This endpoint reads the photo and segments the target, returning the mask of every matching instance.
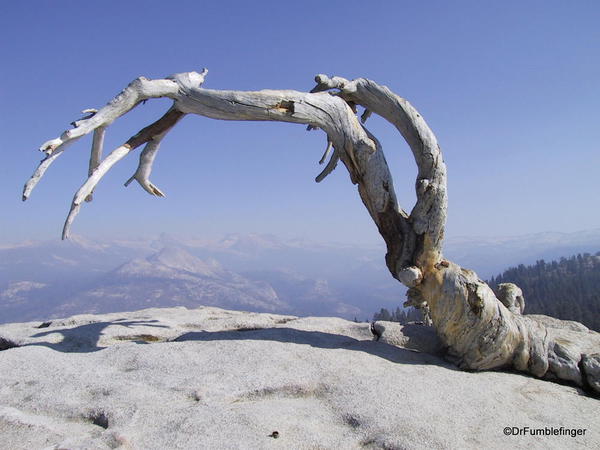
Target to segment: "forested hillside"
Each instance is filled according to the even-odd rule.
[[[509,282],[514,283],[522,289],[525,300],[525,314],[543,314],[566,320],[574,320],[582,323],[592,330],[600,331],[600,251],[594,255],[586,253],[568,258],[562,258],[558,261],[547,262],[540,260],[534,265],[529,266],[521,265],[510,268],[496,277],[492,277],[488,283],[495,291],[498,284]]]
[[[381,308],[379,312],[374,314],[373,321],[378,321],[378,320],[398,322],[401,324],[406,324],[410,322],[420,322],[423,320],[423,316],[420,310],[411,307],[405,310],[398,307],[396,310],[391,312],[385,308]]]

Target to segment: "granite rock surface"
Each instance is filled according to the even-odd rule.
[[[229,311],[211,307],[192,309],[182,307],[100,315],[82,315],[56,321],[0,325],[0,449],[183,449],[208,448],[231,449],[264,448],[326,449],[381,448],[393,449],[452,448],[600,448],[599,401],[579,389],[513,373],[460,371],[437,355],[436,338],[426,329],[379,323],[357,323],[335,318],[285,316]],[[578,435],[505,435],[504,427],[543,429],[586,430]],[[596,360],[589,362],[589,370],[597,370]]]

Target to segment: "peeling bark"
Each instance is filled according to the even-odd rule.
[[[393,277],[409,287],[407,303],[425,309],[451,357],[462,369],[481,370],[509,367],[541,377],[562,379],[597,389],[600,384],[597,357],[583,336],[576,343],[560,338],[560,332],[550,331],[542,322],[521,315],[524,305],[521,291],[515,285],[502,287],[498,298],[475,273],[443,259],[442,250],[447,207],[446,169],[437,140],[425,121],[412,105],[386,87],[362,78],[350,81],[343,78],[316,75],[317,86],[309,92],[287,90],[239,91],[208,90],[201,87],[206,71],[178,74],[160,80],[136,79],[104,107],[92,115],[73,123],[74,128],[43,144],[40,149],[47,154],[24,188],[23,199],[27,199],[48,168],[68,145],[88,133],[95,132],[88,179],[74,196],[62,237],[67,238],[71,226],[85,199],[91,200],[91,194],[102,177],[113,165],[144,143],[138,168],[126,185],[135,179],[150,195],[165,196],[148,180],[156,153],[163,138],[187,113],[223,120],[276,121],[304,124],[310,129],[322,129],[327,135],[327,148],[319,163],[329,162],[315,180],[320,183],[342,161],[387,246],[386,264]],[[371,114],[378,114],[397,128],[410,147],[418,168],[415,186],[417,199],[409,214],[397,202],[392,178],[380,142],[363,124]],[[114,121],[146,99],[169,97],[174,103],[163,117],[141,131],[100,161],[103,132]],[[357,118],[357,104],[365,109],[361,119]]]

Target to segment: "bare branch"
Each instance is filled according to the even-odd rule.
[[[149,181],[149,177],[151,173],[154,160],[157,152],[160,146],[160,140],[154,140],[148,143],[147,143],[140,155],[140,161],[137,169],[133,176],[126,181],[124,185],[128,186],[132,181],[136,180],[145,191],[152,195],[160,197],[165,197],[164,193]]]
[[[40,163],[28,181],[25,183],[22,196],[22,200],[25,201],[28,199],[32,191],[43,176],[52,163],[63,153],[67,145],[67,144],[61,146],[61,148],[57,150],[52,154],[45,157]]]
[[[79,212],[83,201],[89,196],[103,176],[109,171],[112,166],[129,154],[133,150],[141,145],[158,137],[158,142],[185,114],[173,108],[171,108],[165,115],[149,126],[143,129],[124,144],[111,152],[98,166],[92,173],[74,196],[69,213],[63,228],[62,239],[68,238],[71,225]]]
[[[152,195],[161,197],[165,197],[164,193],[149,181],[149,177],[152,171],[152,166],[159,148],[162,140],[171,129],[183,118],[184,114],[173,108],[160,120],[165,120],[166,125],[169,126],[165,130],[154,135],[146,145],[141,153],[137,170],[131,178],[126,181],[125,186],[128,186],[134,179],[138,182],[144,190]],[[146,132],[152,134],[151,129]],[[172,117],[169,119],[165,118]]]
[[[91,176],[93,172],[98,166],[100,162],[103,150],[104,138],[106,127],[100,126],[94,130],[93,140],[91,154],[89,163],[88,176]],[[91,202],[93,199],[93,190],[85,199],[86,202]]]
[[[364,111],[362,115],[361,116],[361,123],[363,123],[364,124],[372,114],[372,111],[368,109],[364,109]]]
[[[416,187],[417,199],[410,216],[413,230],[418,235],[427,235],[421,257],[429,260],[428,264],[436,264],[441,257],[441,252],[447,207],[446,180],[446,168],[435,136],[422,117],[409,102],[395,94],[386,87],[369,80],[361,78],[350,81],[340,77],[331,77],[321,74],[315,77],[319,90],[332,89],[339,89],[342,98],[365,107],[364,120],[373,112],[381,116],[396,127],[410,147],[419,170]]]
[[[319,183],[333,171],[336,167],[340,159],[337,151],[334,147],[333,153],[328,163],[321,173],[315,178],[315,182]]]
[[[24,187],[22,198],[23,201],[27,200],[34,188],[41,179],[49,167],[68,146],[75,142],[79,138],[73,138],[68,141],[62,142],[60,138],[58,138],[46,142],[40,147],[40,151],[43,151],[48,155],[40,164],[34,173],[27,182]],[[97,113],[97,109],[86,109],[81,112],[86,115],[77,121],[71,122],[72,127],[76,127],[84,121],[89,119]],[[54,149],[51,153],[44,150],[52,147]],[[92,153],[95,152],[92,147]]]
[[[328,136],[327,138],[327,145],[324,153],[322,157],[319,162],[320,165],[322,165],[325,161],[329,155],[331,151],[332,147],[332,142],[330,138]]]
[[[100,127],[106,128],[115,120],[137,106],[141,101],[151,98],[165,97],[176,98],[180,88],[179,84],[172,79],[158,80],[151,80],[141,77],[133,81],[120,93],[105,106],[96,113],[86,118],[73,122],[75,128],[65,131],[60,137],[47,141],[40,146],[40,150],[48,155],[41,163],[25,186],[23,193],[23,200],[27,199],[48,168],[67,147],[83,136]],[[201,80],[196,77],[195,82],[203,82],[203,75],[197,74]]]
[[[166,97],[175,98],[179,91],[179,85],[170,79],[150,80],[143,77],[140,77],[133,81],[120,93],[106,105],[89,118],[77,121],[75,128],[64,132],[60,137],[44,143],[39,149],[47,154],[51,154],[65,144],[79,138],[101,126],[105,127],[109,125],[115,120],[125,114],[136,106],[142,101],[151,98]]]
[[[65,239],[69,237],[70,228],[81,207],[82,202],[90,195],[99,181],[108,171],[114,164],[129,154],[132,149],[125,145],[123,145],[112,151],[100,164],[92,174],[76,193],[73,199],[69,213],[64,225],[62,235],[62,239]]]

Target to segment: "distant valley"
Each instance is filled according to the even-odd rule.
[[[47,319],[81,313],[100,313],[135,310],[148,307],[181,305],[189,307],[208,305],[240,310],[300,315],[335,316],[351,319],[366,320],[382,307],[392,310],[404,302],[405,289],[391,277],[384,263],[385,250],[383,246],[364,246],[279,239],[274,236],[254,234],[232,234],[218,240],[184,239],[165,235],[152,239],[99,241],[76,236],[69,241],[31,242],[0,246],[0,323]],[[483,278],[488,278],[511,266],[583,252],[600,251],[600,229],[579,233],[546,233],[510,238],[488,239],[449,239],[445,248],[446,257],[476,271]]]
[[[323,315],[365,319],[376,305],[401,302],[405,289],[386,274],[381,250],[280,240],[272,236],[252,235],[231,235],[214,242],[183,240],[164,235],[154,240],[100,242],[77,237],[65,242],[27,243],[0,248],[0,323],[51,318],[81,313],[103,313],[115,311],[129,311],[152,306],[189,306],[209,305],[240,310],[306,315]]]

